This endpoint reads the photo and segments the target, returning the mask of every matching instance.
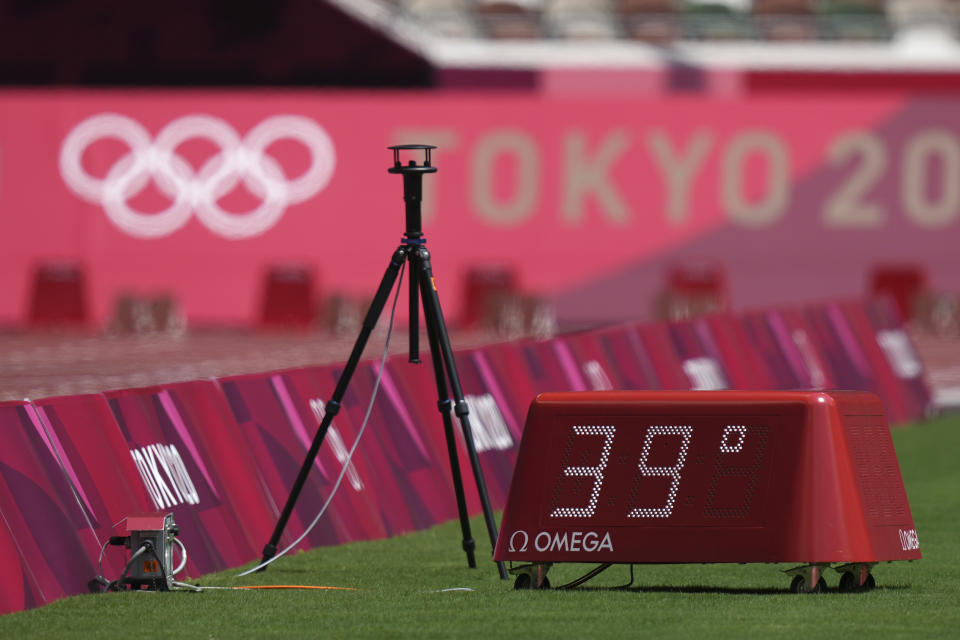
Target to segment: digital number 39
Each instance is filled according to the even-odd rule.
[[[682,473],[686,461],[693,435],[693,427],[688,425],[651,425],[644,436],[643,447],[637,467],[641,473],[636,482],[641,482],[643,477],[664,477],[672,479],[664,504],[659,507],[635,507],[626,514],[628,518],[667,518],[673,513]],[[576,425],[572,427],[571,440],[577,436],[600,436],[604,438],[599,463],[594,466],[568,466],[563,468],[562,477],[576,477],[593,478],[593,483],[587,505],[578,507],[556,507],[550,513],[550,517],[566,517],[589,518],[595,514],[616,432],[616,427],[611,425]],[[755,460],[748,467],[731,467],[722,460],[726,454],[737,454],[742,451],[748,430],[744,425],[727,425],[721,436],[717,463],[710,490],[709,501],[705,515],[717,515],[713,506],[719,478],[728,475],[739,475],[744,472],[750,477],[747,492],[752,494],[756,481],[756,472],[766,439],[765,428],[760,428],[760,446]],[[654,439],[658,436],[680,436],[682,440],[674,465],[650,467],[648,463]],[[737,509],[731,515],[746,515],[745,511]]]

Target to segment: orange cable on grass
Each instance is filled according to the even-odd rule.
[[[326,586],[300,585],[260,585],[258,586],[238,586],[232,588],[248,590],[265,589],[303,589],[326,590],[355,590],[357,589],[348,587]]]

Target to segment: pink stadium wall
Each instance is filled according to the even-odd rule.
[[[934,289],[960,290],[954,250],[960,226],[960,124],[953,102],[926,94],[765,92],[758,96],[580,98],[572,95],[499,92],[82,91],[6,91],[0,93],[0,313],[0,326],[26,325],[34,269],[42,263],[77,263],[85,273],[90,323],[102,327],[121,292],[172,293],[192,324],[251,325],[259,316],[264,276],[269,265],[297,263],[316,273],[321,292],[369,296],[404,228],[400,181],[386,173],[388,143],[436,143],[438,174],[427,179],[424,218],[446,313],[454,319],[463,307],[461,280],[473,266],[504,265],[514,269],[524,290],[553,301],[562,319],[574,323],[644,319],[670,265],[704,261],[723,265],[735,309],[863,294],[870,269],[878,263],[912,263],[924,268]]]

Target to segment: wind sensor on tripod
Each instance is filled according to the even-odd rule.
[[[462,479],[452,415],[456,416],[460,423],[465,447],[471,466],[492,548],[497,544],[497,530],[471,428],[468,405],[465,401],[437,291],[422,226],[421,208],[423,191],[422,180],[424,174],[437,172],[437,168],[431,165],[431,145],[410,144],[387,147],[393,152],[393,164],[387,172],[402,175],[406,220],[405,233],[394,253],[367,312],[360,332],[330,400],[325,405],[326,411],[292,488],[270,540],[264,547],[261,570],[276,553],[279,541],[315,458],[334,417],[340,410],[342,400],[369,338],[384,308],[402,267],[409,261],[410,341],[410,363],[419,363],[419,318],[421,300],[438,395],[437,406],[443,423],[452,478],[463,538],[462,543],[470,567],[475,567],[475,542],[472,537]],[[400,155],[402,151],[424,151],[422,165],[413,160],[402,164]],[[500,578],[507,579],[504,562],[497,562]]]

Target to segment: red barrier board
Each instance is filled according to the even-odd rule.
[[[529,413],[495,555],[495,559],[538,563],[567,562],[665,563],[722,562],[870,563],[920,558],[920,549],[889,432],[879,399],[870,393],[852,392],[729,391],[725,392],[604,392],[543,394],[535,400]]]

